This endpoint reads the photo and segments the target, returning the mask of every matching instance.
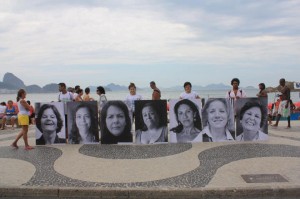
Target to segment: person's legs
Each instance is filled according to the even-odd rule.
[[[290,116],[287,117],[288,124],[287,128],[291,128],[290,121]]]
[[[30,126],[26,125],[24,125],[22,126],[23,132],[23,138],[25,145],[25,150],[28,150],[35,149],[29,145],[28,140],[28,127]]]
[[[15,120],[16,118],[15,117],[11,117],[11,121],[12,129],[14,129]]]
[[[0,129],[4,130],[6,122],[6,118],[5,115],[2,119],[2,128]]]
[[[281,119],[281,114],[278,114],[276,118],[276,123],[273,125],[271,125],[277,127],[279,123],[280,117]]]
[[[19,133],[14,141],[14,142],[10,145],[16,148],[18,148],[18,147],[17,143],[19,139],[23,136],[24,132],[23,126],[22,125],[22,129],[20,133]]]

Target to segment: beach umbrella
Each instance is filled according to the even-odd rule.
[[[296,102],[294,102],[294,104],[296,107],[300,107],[300,101]]]

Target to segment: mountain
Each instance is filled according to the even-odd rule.
[[[52,83],[48,84],[43,87],[41,87],[38,85],[32,85],[26,86],[22,80],[11,73],[5,73],[4,77],[3,78],[3,82],[0,82],[0,92],[4,93],[9,92],[15,91],[21,88],[25,88],[28,93],[54,93],[58,92],[58,86],[56,83]],[[196,91],[199,90],[229,90],[233,87],[220,83],[218,84],[210,84],[206,86],[193,85],[192,89]],[[113,83],[111,83],[106,86],[104,86],[105,90],[108,91],[127,91],[129,87],[120,85]],[[166,88],[161,88],[162,90],[177,91],[182,91],[183,93],[184,89],[183,86],[172,86],[174,87]],[[91,92],[95,92],[97,87],[98,86],[89,86]],[[254,87],[250,86],[246,87],[242,89],[255,89]],[[150,89],[147,87],[145,88],[137,88],[137,90]]]
[[[26,86],[25,90],[29,93],[42,93],[43,91],[43,90],[40,86],[36,85],[29,85],[31,86]]]
[[[106,88],[111,90],[112,91],[117,91],[125,90],[129,89],[125,86],[121,86],[113,83],[111,83],[107,85]]]
[[[44,92],[53,93],[58,92],[58,84],[54,83],[50,83],[52,84],[48,84],[46,85],[42,88]]]
[[[233,87],[220,83],[218,84],[210,84],[204,87],[206,91],[207,90],[229,90]]]
[[[7,86],[7,89],[15,89],[24,88],[26,87],[23,81],[14,75],[15,74],[9,73],[5,73],[4,77],[3,78],[3,86],[4,84],[6,88]]]

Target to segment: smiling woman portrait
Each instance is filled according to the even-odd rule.
[[[237,127],[237,132],[238,136],[236,138],[237,141],[247,141],[266,140],[268,139],[267,130],[267,99],[259,98],[255,98],[251,99],[251,98],[244,102],[241,106],[241,107],[238,112]]]
[[[43,104],[38,110],[36,121],[36,127],[42,135],[38,138],[36,140],[36,145],[55,144],[62,143],[66,143],[66,139],[62,138],[61,139],[58,135],[61,131],[64,125],[63,124],[63,118],[57,108],[54,104]]]

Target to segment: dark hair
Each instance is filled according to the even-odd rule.
[[[79,88],[79,89],[76,90],[77,95],[78,94],[82,92],[83,92],[83,90]]]
[[[266,87],[264,83],[261,83],[258,85],[262,86],[262,90],[264,90]]]
[[[239,86],[240,82],[241,81],[237,78],[234,78],[231,80],[231,84],[232,86],[234,82],[237,82]]]
[[[191,88],[192,86],[193,85],[189,82],[185,82],[183,87],[185,88],[188,84]]]
[[[1,102],[1,105],[6,106],[6,103],[5,102]]]
[[[262,128],[266,120],[266,114],[263,114],[267,112],[266,107],[263,106],[260,102],[255,100],[256,101],[250,101],[246,102],[244,106],[241,109],[240,114],[240,118],[239,118],[241,121],[244,115],[247,110],[254,107],[258,107],[260,109],[262,117],[261,116],[261,120],[260,127]]]
[[[78,85],[77,85],[74,87],[75,91],[76,92],[79,88],[80,90],[80,86]]]
[[[23,89],[20,89],[17,94],[17,99],[16,97],[17,103],[19,101],[24,93],[25,93],[27,92]]]
[[[160,101],[150,101],[152,102],[148,102],[143,105],[139,115],[140,119],[140,122],[141,120],[143,124],[141,130],[143,131],[147,131],[148,129],[144,121],[143,116],[142,110],[146,107],[152,107],[153,109],[156,113],[157,114],[159,123],[158,122],[158,127],[161,127],[167,124],[167,118],[166,111],[163,110],[166,110],[166,104],[164,103],[154,103],[157,102],[162,102]]]
[[[131,125],[131,120],[129,116],[129,113],[128,108],[124,102],[120,101],[107,101],[103,107],[101,111],[101,119],[100,123],[101,133],[101,143],[104,144],[116,144],[121,141],[126,142],[132,142]],[[120,136],[115,136],[111,134],[107,127],[106,120],[108,108],[112,106],[114,106],[119,108],[124,112],[126,125],[123,132]]]
[[[61,130],[63,125],[63,121],[60,114],[58,110],[54,105],[50,104],[44,104],[40,107],[36,120],[36,126],[42,134],[43,132],[41,126],[41,119],[43,114],[45,110],[50,108],[51,109],[52,109],[57,119],[57,124],[56,133],[59,133]]]
[[[60,86],[66,88],[66,84],[62,82],[58,84]]]
[[[104,87],[100,86],[97,87],[97,92],[98,90],[101,94],[105,94],[105,90]]]
[[[131,82],[128,87],[129,91],[131,87],[134,87],[136,90],[136,88],[135,84]]]
[[[76,124],[76,115],[77,111],[81,108],[87,108],[91,118],[91,124],[89,129],[90,130],[88,131],[93,133],[93,140],[99,140],[98,130],[97,119],[97,112],[95,111],[94,110],[90,104],[86,103],[82,102],[84,103],[79,103],[79,104],[73,111],[73,120],[71,130],[71,135],[72,135],[71,139],[71,143],[74,144],[79,144],[80,142],[80,137],[79,130]]]
[[[194,119],[194,125],[197,129],[202,130],[201,120],[198,107],[195,103],[188,99],[184,99],[177,102],[174,107],[174,111],[176,116],[176,119],[179,125],[169,130],[172,131],[176,133],[180,133],[183,129],[183,125],[179,122],[178,115],[178,109],[180,105],[184,104],[189,106],[193,111],[196,115]]]
[[[85,93],[88,94],[90,93],[90,88],[88,87],[86,88],[85,89]]]
[[[28,99],[26,102],[30,105],[31,103]]]
[[[157,84],[153,81],[152,81],[149,83],[155,85]]]
[[[209,98],[205,104],[202,110],[202,117],[203,127],[207,126],[208,122],[208,112],[207,112],[209,107],[212,102],[219,101],[224,104],[228,117],[227,125],[227,129],[231,132],[233,132],[235,131],[234,126],[234,119],[233,114],[234,116],[232,105],[231,107],[230,101],[224,98]]]

